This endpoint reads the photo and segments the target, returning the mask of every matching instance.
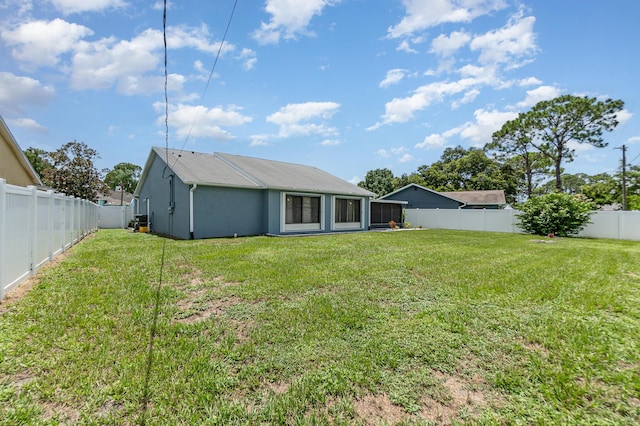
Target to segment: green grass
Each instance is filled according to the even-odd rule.
[[[579,239],[554,239],[552,244],[538,243],[533,236],[436,230],[368,233],[295,238],[249,238],[190,241],[165,240],[152,235],[103,230],[72,249],[69,257],[40,273],[39,283],[20,300],[0,306],[0,425],[33,424],[481,424],[637,424],[640,420],[640,246],[637,242]],[[150,375],[146,374],[156,301],[158,305]]]

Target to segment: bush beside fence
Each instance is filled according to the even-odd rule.
[[[500,232],[515,233],[521,233],[524,231],[518,227],[517,210],[497,210],[485,209],[481,210],[455,209],[406,209],[405,214],[405,220],[413,226],[420,226],[427,228]],[[591,216],[590,223],[579,233],[577,237],[596,238],[606,238],[628,240],[640,240],[640,211],[595,211]]]
[[[59,255],[90,233],[98,229],[98,205],[88,201],[48,191],[39,190],[35,187],[23,187],[7,184],[4,179],[0,179],[0,301],[9,292],[15,289],[23,280],[36,273],[39,268]]]

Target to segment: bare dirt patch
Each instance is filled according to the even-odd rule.
[[[57,403],[51,402],[46,402],[41,405],[44,412],[41,418],[46,421],[54,420],[54,419],[63,423],[69,423],[73,424],[78,422],[81,416],[79,411],[75,408],[65,405]]]
[[[188,324],[203,321],[213,316],[217,317],[222,315],[225,313],[226,309],[239,303],[241,303],[241,299],[236,297],[228,297],[224,299],[211,300],[203,302],[190,300],[183,300],[178,303],[178,308],[182,311],[178,318],[175,321],[179,323]]]
[[[371,426],[378,425],[382,423],[393,424],[397,424],[407,419],[410,415],[404,411],[403,408],[393,404],[386,394],[374,395],[368,394],[355,401],[354,406],[356,412],[365,425]]]
[[[438,380],[445,390],[444,401],[440,401],[429,397],[422,398],[423,409],[419,412],[421,416],[430,421],[443,425],[450,425],[452,422],[461,420],[463,412],[471,416],[476,415],[488,404],[484,394],[474,389],[474,383],[440,372],[434,372],[434,377]],[[477,383],[483,380],[479,377],[474,377],[473,382]]]

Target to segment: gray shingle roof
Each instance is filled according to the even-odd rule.
[[[303,192],[326,193],[345,195],[374,196],[371,192],[350,183],[317,168],[309,166],[222,153],[207,154],[189,151],[169,150],[169,164],[180,179],[187,184],[195,183],[201,185],[273,189]],[[154,151],[162,158],[166,157],[165,148],[154,147]]]
[[[502,205],[506,204],[505,194],[503,190],[478,190],[474,191],[441,192],[439,193],[449,197],[457,199],[471,205]]]

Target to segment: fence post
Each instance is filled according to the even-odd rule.
[[[48,253],[49,261],[52,261],[54,258],[53,254],[54,252],[53,248],[54,236],[54,198],[52,189],[46,192],[48,199],[47,210],[48,224],[47,222],[48,238]]]
[[[0,177],[0,301],[4,299],[5,279],[3,274],[5,262],[5,250],[4,250],[6,242],[6,216],[7,212],[6,203],[6,180]]]
[[[31,189],[31,214],[29,227],[30,237],[30,274],[31,276],[35,275],[37,262],[37,252],[38,208],[38,192],[37,187],[31,185],[26,188]]]
[[[58,196],[60,198],[61,202],[61,212],[60,210],[61,218],[61,248],[62,252],[65,252],[66,248],[66,200],[64,197]]]

